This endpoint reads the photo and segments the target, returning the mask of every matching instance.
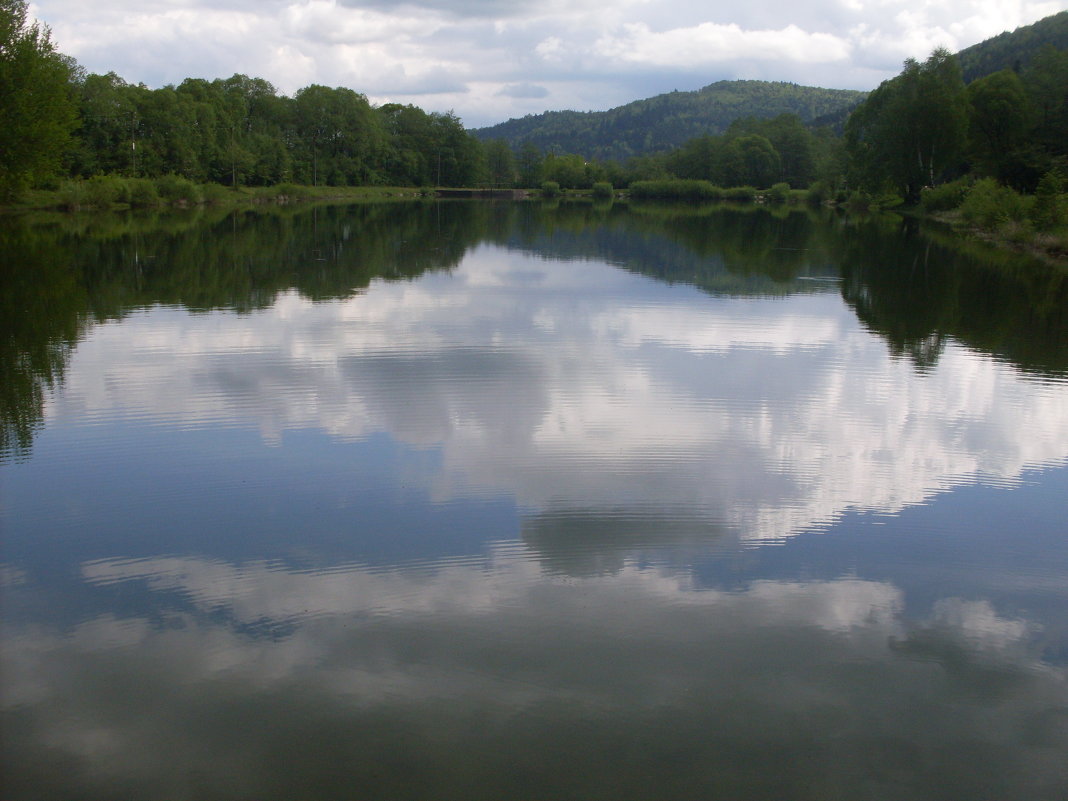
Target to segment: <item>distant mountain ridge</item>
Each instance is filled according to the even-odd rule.
[[[796,114],[807,124],[840,127],[853,108],[866,96],[867,92],[802,86],[793,83],[746,80],[723,80],[695,91],[666,93],[600,112],[548,111],[471,131],[480,140],[504,139],[514,150],[529,142],[543,152],[576,153],[597,160],[624,161],[630,157],[671,150],[696,137],[724,132],[734,120],[745,117],[770,118],[786,112]],[[960,51],[958,55],[966,83],[1005,68],[1023,69],[1045,45],[1068,49],[1068,10],[991,38]],[[920,61],[928,54],[914,54]]]
[[[736,119],[747,116],[773,117],[783,113],[797,114],[804,122],[852,108],[867,94],[859,91],[799,86],[792,83],[749,80],[718,81],[696,91],[666,93],[600,112],[550,111],[472,131],[481,140],[503,139],[516,148],[529,141],[544,152],[577,153],[598,160],[624,160],[630,157],[674,148],[695,137],[709,133],[721,133]]]

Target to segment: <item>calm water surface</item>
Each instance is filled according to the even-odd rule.
[[[953,247],[941,235],[892,218],[850,222],[799,211],[440,202],[178,217],[0,221],[2,414],[0,505],[3,633],[0,766],[4,799],[969,799],[1068,798],[1068,286],[1065,272]]]

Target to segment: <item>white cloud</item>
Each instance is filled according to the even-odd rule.
[[[1025,470],[1068,460],[1068,407],[1061,387],[1036,385],[1009,365],[949,343],[935,368],[920,375],[905,361],[892,358],[882,340],[865,331],[835,294],[719,304],[668,288],[654,299],[620,304],[611,287],[641,280],[602,265],[547,262],[489,246],[472,251],[448,279],[372,285],[364,296],[317,304],[284,292],[270,308],[247,315],[147,312],[94,328],[73,354],[62,390],[47,401],[48,420],[91,419],[127,414],[185,426],[254,425],[273,443],[288,429],[315,427],[343,440],[357,440],[381,432],[411,446],[441,448],[442,466],[429,489],[438,500],[506,494],[533,515],[571,508],[662,510],[730,529],[748,542],[778,541],[857,509],[892,513],[960,483],[1018,480]],[[563,299],[599,282],[580,315]],[[525,279],[518,306],[510,284]],[[1017,436],[1022,424],[1038,435]]]
[[[644,22],[626,25],[623,34],[603,37],[595,45],[596,54],[627,62],[643,63],[648,65],[695,68],[703,65],[750,60],[774,60],[797,64],[845,60],[852,52],[849,43],[834,35],[822,33],[808,33],[793,25],[777,30],[744,30],[735,24],[723,25],[704,23],[692,28],[655,32]]]
[[[723,78],[755,77],[867,90],[898,71],[905,57],[924,58],[935,45],[957,49],[1067,8],[1063,0],[1050,2],[981,0],[909,3],[899,0],[725,5],[657,0],[518,3],[501,0],[397,3],[326,0],[155,0],[85,3],[78,0],[39,0],[30,11],[52,26],[58,46],[95,72],[115,71],[128,80],[156,86],[190,77],[225,77],[238,72],[265,78],[288,94],[311,82],[348,86],[382,103],[400,95],[433,111],[454,108],[468,124],[479,125],[554,108],[605,108],[673,88],[694,89]],[[545,86],[547,95],[501,91],[520,82]],[[419,84],[438,72],[448,76],[456,91]]]
[[[191,611],[169,611],[165,599],[156,617],[97,615],[65,631],[39,626],[15,626],[5,630],[1,708],[15,726],[20,758],[10,772],[47,781],[63,797],[91,788],[143,785],[162,797],[181,797],[190,776],[233,797],[290,798],[296,790],[319,797],[365,793],[369,775],[402,782],[412,772],[447,794],[467,777],[489,794],[514,776],[517,754],[580,753],[583,745],[620,742],[633,749],[627,761],[578,758],[566,773],[569,786],[603,786],[633,773],[643,781],[667,774],[661,752],[682,753],[743,789],[768,770],[798,787],[813,774],[852,787],[850,776],[894,772],[895,787],[922,790],[936,774],[941,787],[956,790],[960,779],[1033,791],[1063,788],[1064,729],[1048,725],[1050,711],[1066,705],[1064,668],[1044,662],[1027,646],[1034,627],[984,604],[944,597],[921,620],[906,619],[902,591],[890,583],[847,578],[814,582],[760,581],[730,592],[695,588],[686,575],[629,564],[616,575],[554,580],[524,553],[502,550],[483,564],[449,564],[384,572],[353,566],[324,574],[189,558],[94,562],[83,566],[87,580],[123,585],[137,598],[144,583],[157,601],[176,594],[191,600]],[[903,769],[898,752],[885,743],[905,743],[918,768]],[[803,766],[779,756],[803,742]],[[539,782],[558,773],[537,769],[530,776]]]

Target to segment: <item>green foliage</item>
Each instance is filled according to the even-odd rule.
[[[218,204],[226,201],[234,190],[223,186],[214,182],[200,185],[200,202],[211,204]]]
[[[1033,108],[1023,83],[1013,70],[1003,70],[972,82],[966,89],[970,108],[969,141],[973,164],[983,173],[1004,182],[1022,186],[1028,183],[1027,161],[1029,154],[1029,136],[1032,126]]]
[[[972,183],[970,179],[963,178],[934,187],[925,187],[921,193],[921,204],[923,209],[928,212],[938,212],[956,209],[960,206]]]
[[[127,179],[128,191],[128,201],[132,207],[150,207],[158,205],[160,201],[159,193],[155,184],[152,180],[143,178]]]
[[[181,176],[173,174],[167,174],[156,179],[156,189],[160,198],[170,203],[178,205],[192,205],[200,202],[202,197],[200,188],[193,182]]]
[[[768,186],[777,179],[781,172],[781,160],[778,153],[767,138],[758,134],[747,134],[730,139],[725,147],[717,152],[714,162],[714,181],[725,186],[743,186],[749,184],[760,186]]]
[[[1068,44],[1059,49],[1048,45],[1037,53],[1030,66],[1021,76],[1033,104],[1036,121],[1030,138],[1044,150],[1055,156],[1068,156],[1068,57]],[[1068,20],[1068,11],[1064,15]]]
[[[516,157],[517,185],[521,187],[533,187],[538,185],[540,181],[542,160],[542,154],[538,147],[531,143],[527,142],[520,147]]]
[[[281,185],[538,186],[547,181],[566,189],[590,189],[600,182],[618,186],[682,179],[703,187],[694,191],[673,183],[665,196],[705,196],[717,186],[776,187],[766,195],[777,202],[787,188],[809,187],[807,197],[816,202],[859,188],[883,206],[891,193],[936,208],[955,202],[962,189],[927,190],[973,169],[1023,191],[1033,190],[1042,175],[1068,156],[1068,56],[1047,33],[1068,20],[1064,13],[1033,27],[1047,32],[1027,40],[1023,70],[991,73],[964,89],[956,59],[940,49],[923,63],[907,61],[901,75],[881,85],[850,117],[844,142],[831,128],[813,130],[807,123],[853,105],[863,95],[756,81],[721,81],[698,92],[670,93],[601,113],[560,112],[532,117],[475,133],[498,137],[482,145],[453,114],[428,113],[409,105],[370,106],[366,97],[349,89],[312,85],[284,98],[267,81],[242,75],[217,80],[191,79],[156,90],[126,82],[113,73],[85,76],[52,49],[46,29],[27,24],[25,0],[0,0],[0,93],[25,99],[24,84],[13,81],[15,56],[32,51],[76,105],[82,122],[65,157],[71,175],[88,181],[63,186],[64,202],[71,206],[154,205],[159,202],[197,203],[221,189],[198,190],[194,184],[269,187]],[[16,176],[0,164],[0,196],[45,179],[63,150],[54,139],[46,160]],[[125,176],[125,184],[89,180],[101,175]],[[12,126],[0,126],[0,145],[8,140]],[[547,134],[509,134],[537,130],[545,122]],[[50,140],[20,137],[17,145]],[[0,147],[0,162],[16,151]],[[1002,43],[1019,42],[1018,31]],[[675,151],[653,153],[675,143]],[[629,158],[625,165],[605,158]],[[135,183],[145,177],[161,183]]]
[[[287,200],[297,200],[305,198],[310,194],[310,190],[305,186],[286,182],[278,184],[266,190],[267,195],[273,198],[283,198]]]
[[[118,176],[95,176],[84,183],[84,204],[88,207],[102,209],[109,208],[112,204],[123,203],[128,203],[130,198],[129,187],[125,179]]]
[[[815,206],[821,205],[832,199],[834,195],[832,188],[825,181],[814,181],[809,187],[806,193],[806,202]]]
[[[565,189],[589,188],[593,182],[585,159],[579,155],[572,154],[557,156],[550,154],[544,161],[541,167],[541,173],[543,180],[555,182]]]
[[[509,187],[515,184],[517,173],[514,155],[510,148],[504,140],[492,140],[484,144],[488,175],[491,186],[496,187]]]
[[[614,197],[614,192],[613,185],[609,182],[595,182],[592,187],[592,194],[594,198],[601,199],[608,199]]]
[[[722,190],[707,181],[695,180],[677,180],[639,181],[630,184],[629,189],[631,197],[638,199],[668,199],[694,201],[702,201],[717,200],[722,197]]]
[[[867,212],[877,208],[873,198],[869,193],[861,190],[854,190],[848,194],[845,200],[844,205],[846,209],[852,212]]]
[[[723,193],[724,199],[738,201],[745,201],[750,202],[756,199],[758,193],[756,187],[746,185],[744,186],[737,186],[726,189]]]
[[[1029,65],[1043,48],[1052,46],[1062,50],[1068,48],[1068,11],[1062,11],[1030,25],[1018,28],[1011,32],[1005,32],[963,50],[958,55],[964,79],[969,82],[1005,69],[1019,71]]]
[[[229,186],[272,186],[286,181],[317,185],[474,185],[486,179],[486,153],[454,115],[427,113],[413,106],[390,104],[374,110],[363,96],[349,89],[312,85],[301,90],[292,98],[278,96],[271,83],[239,74],[224,80],[187,79],[177,86],[154,90],[128,83],[111,73],[85,76],[73,86],[82,119],[70,157],[72,174],[87,177],[104,172],[156,178],[171,173],[202,184],[212,182]]]
[[[57,200],[60,208],[73,211],[85,207],[87,203],[83,180],[78,179],[65,181],[60,186],[57,193]]]
[[[1022,223],[1028,219],[1029,206],[1027,199],[1010,188],[1000,184],[993,178],[985,178],[976,182],[967,193],[960,207],[962,218],[968,223],[984,230],[992,231],[1009,222]]]
[[[0,0],[0,164],[0,202],[7,202],[16,198],[31,185],[52,175],[57,169],[77,122],[76,111],[70,97],[69,82],[76,72],[75,64],[54,49],[48,28],[28,20],[26,0]]]
[[[1030,211],[1030,219],[1036,230],[1043,232],[1048,232],[1068,223],[1068,197],[1064,193],[1064,181],[1060,173],[1056,171],[1050,171],[1044,175],[1038,185]]]
[[[541,185],[541,193],[543,197],[550,198],[558,197],[561,193],[561,189],[560,184],[555,181],[544,181]]]
[[[777,204],[784,204],[790,197],[790,184],[783,182],[773,184],[765,194],[765,198],[769,202]]]
[[[773,181],[782,181],[793,187],[807,186],[816,176],[816,139],[812,132],[806,128],[801,118],[795,114],[781,114],[771,119],[743,118],[735,121],[728,131],[728,136],[757,135],[767,140],[775,154],[771,167],[775,175],[753,176],[747,180],[765,187]]]
[[[907,199],[918,201],[922,187],[939,183],[949,170],[956,167],[965,142],[967,126],[967,100],[959,66],[953,56],[944,49],[936,49],[923,65],[909,58],[900,76],[883,83],[851,114],[846,127],[846,139],[854,182],[868,191],[881,191],[888,183]]]

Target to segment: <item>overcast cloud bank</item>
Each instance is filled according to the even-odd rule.
[[[353,88],[375,103],[412,103],[430,111],[454,110],[470,128],[549,109],[602,110],[673,89],[692,90],[721,79],[766,79],[832,88],[869,89],[898,72],[905,57],[923,57],[938,45],[957,50],[1068,8],[1065,0],[961,0],[910,2],[899,0],[817,0],[811,3],[711,4],[685,0],[543,0],[415,0],[399,3],[371,0],[119,0],[89,4],[76,0],[42,0],[31,5],[31,13],[51,27],[56,45],[92,72],[114,71],[127,80],[157,87],[192,77],[215,78],[240,73],[267,79],[286,95],[312,83]]]

